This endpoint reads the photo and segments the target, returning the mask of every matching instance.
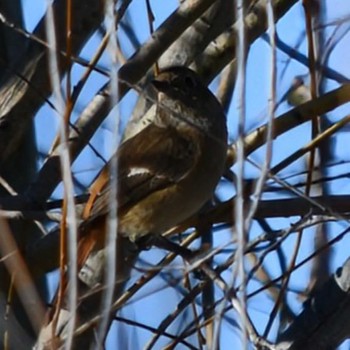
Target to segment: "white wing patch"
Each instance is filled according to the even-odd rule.
[[[134,168],[130,168],[128,173],[127,176],[128,177],[137,176],[135,175],[149,174],[150,172],[148,168],[140,167],[132,167]]]

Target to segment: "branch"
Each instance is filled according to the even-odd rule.
[[[295,350],[299,349],[310,350],[319,350],[334,349],[342,343],[346,339],[350,337],[349,317],[350,309],[350,258],[344,264],[315,294],[310,297],[304,305],[304,309],[300,315],[296,318],[286,331],[282,333],[278,340],[277,350]]]
[[[51,94],[52,88],[50,83],[49,72],[47,65],[48,61],[46,47],[31,39],[27,50],[14,70],[9,71],[8,78],[5,84],[1,87],[0,96],[0,164],[4,162],[16,150],[27,127],[29,122],[41,106],[45,103],[45,99]],[[78,54],[88,39],[97,28],[102,20],[102,3],[98,0],[89,0],[82,2],[78,0],[72,0],[72,8],[74,19],[72,26],[72,54]],[[61,52],[66,50],[66,17],[67,9],[65,0],[56,0],[54,6],[54,13],[57,25],[57,52]],[[45,19],[43,18],[38,25],[33,34],[45,40]],[[60,75],[63,76],[68,66],[67,66],[65,58],[59,55],[60,69]]]

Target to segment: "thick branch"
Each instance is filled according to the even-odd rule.
[[[342,341],[350,337],[349,317],[350,309],[350,259],[348,259],[342,267],[329,280],[321,289],[306,302],[303,311],[280,337],[277,345],[277,349],[282,350],[295,350],[299,349],[310,350],[325,350],[334,349],[342,343]]]
[[[39,44],[32,39],[26,52],[21,58],[22,59],[9,73],[5,84],[2,86],[0,94],[0,164],[4,162],[17,148],[30,120],[52,92],[49,75],[47,53],[45,46]],[[77,55],[93,32],[96,30],[102,19],[102,11],[103,7],[100,0],[88,0],[83,2],[76,0],[72,0],[72,11],[74,20],[72,23],[72,54]],[[54,4],[54,11],[57,39],[57,52],[65,51],[67,42],[66,37],[66,19],[67,9],[65,0],[57,0]],[[45,19],[42,19],[35,30],[34,35],[45,40]],[[60,71],[61,78],[68,67],[67,62],[62,55],[59,55]]]

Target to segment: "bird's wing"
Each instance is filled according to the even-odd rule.
[[[189,140],[180,136],[176,131],[170,128],[162,129],[154,125],[149,125],[146,129],[132,138],[124,142],[120,147],[118,153],[118,175],[117,179],[118,185],[118,208],[124,210],[133,205],[154,192],[175,184],[189,172],[196,164],[199,154],[199,144],[194,144]],[[89,215],[88,220],[93,220],[97,217],[108,213],[110,205],[110,182],[106,180],[106,172],[102,171],[102,186],[101,190],[92,203]],[[152,135],[152,137],[145,137],[145,135]],[[99,180],[99,176],[95,182]]]

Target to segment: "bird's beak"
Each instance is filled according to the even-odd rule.
[[[170,85],[168,81],[154,79],[154,80],[151,81],[152,85],[160,92],[165,92],[169,89]]]

